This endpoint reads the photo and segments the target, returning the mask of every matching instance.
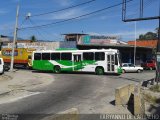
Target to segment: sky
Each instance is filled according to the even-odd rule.
[[[13,35],[15,25],[16,11],[17,4],[19,3],[20,7],[18,21],[18,27],[19,29],[17,34],[19,38],[30,39],[32,35],[35,35],[37,39],[42,40],[60,41],[63,40],[62,34],[67,33],[85,33],[95,35],[103,35],[120,36],[121,40],[126,41],[135,39],[135,32],[138,39],[139,34],[143,34],[149,31],[155,32],[155,30],[158,26],[158,20],[153,20],[133,22],[122,22],[122,5],[105,10],[98,13],[76,19],[58,24],[48,25],[50,26],[30,29],[27,29],[27,27],[31,27],[53,23],[65,20],[96,11],[110,6],[118,4],[122,2],[122,0],[95,0],[87,4],[62,11],[44,15],[40,16],[33,16],[38,15],[44,13],[62,9],[68,7],[86,2],[92,0],[1,0],[0,9],[0,35],[14,36]],[[159,7],[158,9],[160,0],[144,0],[144,12],[143,17],[149,17],[158,15]],[[127,11],[126,18],[134,18],[139,17],[139,0],[133,0],[127,4]],[[32,14],[29,19],[25,19],[28,13]]]

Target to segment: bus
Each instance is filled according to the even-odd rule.
[[[52,50],[46,51],[34,51],[32,55],[32,68],[36,70],[47,71],[52,71],[56,73],[59,73],[65,71],[70,72],[74,71],[87,72],[94,72],[98,75],[101,75],[105,73],[112,73],[121,74],[122,72],[120,59],[120,55],[119,50],[115,49],[92,49],[88,50],[58,50],[50,51]]]

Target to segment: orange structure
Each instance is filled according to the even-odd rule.
[[[137,40],[136,43],[137,46],[145,47],[149,47],[156,48],[157,46],[157,44],[158,40]],[[128,44],[131,45],[135,45],[135,41],[128,41]]]

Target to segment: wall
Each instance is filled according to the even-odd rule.
[[[17,47],[20,48],[34,48],[38,50],[52,50],[60,48],[76,48],[76,41],[61,41],[57,42],[39,42],[25,43],[17,43]],[[7,46],[3,46],[3,48],[6,47],[4,48],[8,47],[6,48],[12,48],[12,43],[8,43],[8,45]]]
[[[119,44],[118,38],[119,39],[117,36],[104,36],[90,35],[84,35],[86,36],[81,36],[80,40],[79,40],[78,44],[93,44],[97,45],[110,44]]]
[[[157,44],[158,40],[137,40],[136,43],[137,46],[141,46],[148,47],[156,48],[157,46]],[[135,41],[128,41],[128,44],[131,45],[135,45]]]
[[[59,48],[60,44],[60,42],[35,42],[31,43],[17,43],[17,47],[20,48],[34,48],[38,50],[51,50]],[[8,43],[8,47],[7,45],[8,48],[12,48],[12,43]]]
[[[61,41],[59,47],[62,48],[76,48],[76,41]]]

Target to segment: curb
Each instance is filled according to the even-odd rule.
[[[13,90],[8,90],[4,91],[0,91],[0,97],[5,95],[11,92]]]

